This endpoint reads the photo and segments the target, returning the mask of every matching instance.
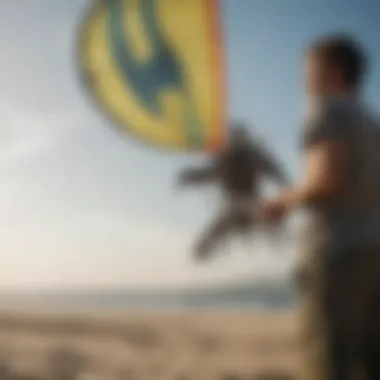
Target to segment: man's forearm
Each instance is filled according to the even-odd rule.
[[[301,184],[293,188],[290,188],[283,191],[280,196],[288,206],[289,209],[294,209],[314,204],[327,202],[337,197],[339,193],[336,188],[327,185],[323,186],[321,185],[317,185],[311,186],[307,184]]]

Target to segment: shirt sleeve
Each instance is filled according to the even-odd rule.
[[[328,104],[322,104],[318,109],[306,122],[304,126],[301,142],[303,148],[307,148],[315,144],[326,141],[346,142],[350,133],[349,128],[348,112],[344,108],[342,105],[332,103]]]

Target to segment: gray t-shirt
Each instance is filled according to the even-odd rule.
[[[314,245],[316,249],[324,249],[341,251],[354,246],[360,246],[370,244],[380,244],[380,145],[375,139],[380,137],[380,132],[378,119],[371,112],[368,108],[355,99],[347,98],[333,98],[321,100],[309,114],[304,124],[302,134],[302,146],[305,150],[313,144],[323,141],[338,141],[346,144],[349,154],[348,171],[343,193],[336,199],[326,204],[309,206],[307,226],[302,239],[309,247]]]

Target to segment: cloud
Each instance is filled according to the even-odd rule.
[[[38,225],[24,229],[17,227],[5,227],[3,231],[8,237],[0,242],[0,248],[3,254],[0,260],[4,275],[0,280],[2,288],[44,287],[81,286],[142,286],[151,284],[155,286],[180,280],[184,255],[178,255],[186,238],[184,231],[166,226],[157,226],[146,221],[137,225],[135,221],[114,216],[116,215],[86,214],[76,220],[69,220],[53,223],[44,226]]]
[[[21,163],[32,159],[37,156],[45,155],[52,151],[59,141],[62,130],[57,125],[61,125],[62,121],[58,122],[51,117],[33,112],[29,111],[23,107],[4,103],[0,103],[0,132],[1,136],[0,157],[0,166],[2,167]]]
[[[40,158],[47,157],[54,154],[59,149],[71,144],[80,138],[90,130],[86,126],[92,123],[87,121],[88,115],[85,109],[78,107],[76,109],[64,108],[61,113],[51,112],[47,111],[43,112],[29,108],[21,103],[13,102],[5,102],[0,99],[0,171],[5,169],[32,163],[35,159]],[[95,132],[98,129],[93,128]]]

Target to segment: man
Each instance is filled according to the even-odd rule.
[[[286,178],[279,166],[267,152],[251,139],[246,129],[241,125],[235,125],[231,133],[230,141],[224,150],[211,159],[210,163],[203,167],[186,170],[180,174],[180,185],[201,184],[208,182],[215,182],[221,187],[225,201],[223,210],[201,237],[195,248],[195,256],[199,259],[207,258],[214,250],[215,246],[219,244],[232,233],[249,231],[255,222],[255,218],[252,209],[252,204],[258,197],[258,182],[261,176],[268,176],[282,185],[286,185]]]
[[[365,77],[367,64],[363,50],[355,40],[344,36],[331,36],[319,40],[312,44],[306,55],[306,79],[307,95],[311,106],[302,134],[305,169],[303,179],[297,186],[282,192],[279,196],[262,204],[261,209],[262,216],[268,221],[277,221],[293,210],[304,206],[309,212],[309,221],[301,246],[302,259],[300,264],[304,346],[302,352],[306,354],[304,380],[338,380],[353,379],[356,371],[361,368],[366,379],[380,379],[380,157],[380,130],[378,121],[364,104],[361,98],[362,85]]]

